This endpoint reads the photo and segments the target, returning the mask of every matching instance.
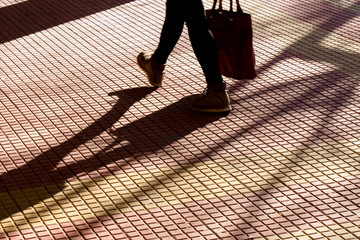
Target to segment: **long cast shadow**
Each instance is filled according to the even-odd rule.
[[[18,38],[62,24],[71,21],[85,17],[114,7],[134,1],[132,0],[112,0],[108,1],[92,0],[40,0],[42,1],[34,0],[29,0],[20,3],[11,5],[6,7],[0,8],[0,43],[4,43],[12,40]]]
[[[3,192],[18,189],[20,185],[23,188],[41,186],[45,184],[55,184],[66,180],[60,173],[55,171],[58,163],[66,156],[81,145],[91,140],[113,126],[134,103],[140,100],[155,90],[155,88],[150,88],[145,87],[141,88],[126,89],[119,92],[117,96],[119,98],[111,110],[98,119],[83,130],[64,142],[46,151],[21,167],[8,171],[0,176],[0,192]]]
[[[352,104],[351,100],[355,95],[359,83],[354,79],[349,83],[346,75],[342,78],[334,78],[331,74],[340,72],[346,73],[350,64],[348,59],[359,59],[360,55],[355,52],[348,52],[338,49],[334,49],[323,44],[321,44],[324,39],[348,22],[359,15],[356,13],[351,13],[350,10],[360,4],[360,1],[355,1],[352,5],[332,15],[328,14],[328,18],[318,25],[310,32],[292,44],[287,47],[279,54],[265,63],[257,69],[259,74],[266,72],[273,66],[282,61],[298,56],[297,52],[301,53],[301,57],[310,60],[321,62],[327,62],[336,66],[332,71],[313,76],[319,79],[319,82],[295,99],[284,105],[272,113],[256,122],[244,131],[240,131],[238,135],[232,137],[238,141],[244,133],[268,123],[274,118],[297,110],[314,109],[319,109],[318,121],[311,127],[311,131],[304,129],[304,133],[311,133],[304,140],[297,142],[299,146],[291,150],[291,154],[287,157],[287,161],[273,171],[271,178],[261,185],[262,190],[253,193],[252,199],[254,203],[249,203],[255,209],[262,208],[258,204],[259,200],[266,202],[270,197],[274,197],[270,192],[278,182],[285,184],[295,169],[302,167],[302,163],[307,156],[309,149],[314,145],[320,142],[336,141],[331,134],[329,137],[329,130],[338,115],[340,110],[348,104]],[[303,219],[295,214],[296,218],[283,216],[289,223],[289,227],[294,227],[300,231],[303,231],[298,225],[298,221]],[[256,97],[270,90],[276,90],[278,86],[274,86],[265,90],[240,99],[239,102],[248,100],[249,97]],[[322,8],[319,14],[315,9],[313,13],[306,16],[308,18],[315,18],[319,16],[323,17],[327,10]],[[251,226],[253,221],[259,221],[250,211],[248,214],[252,216],[246,222],[246,216],[241,216],[245,223]],[[305,195],[299,194],[311,205],[320,212],[321,211],[312,200],[308,200]],[[308,57],[300,51],[304,49],[308,51],[312,49],[318,54],[314,54]],[[290,81],[283,86],[287,89],[297,89],[293,85],[296,81]],[[231,90],[236,91],[241,82],[231,86]],[[356,63],[352,65],[354,69],[358,68]],[[329,96],[329,92],[334,93]],[[350,136],[355,138],[359,136]],[[326,79],[330,80],[331,84]]]
[[[137,89],[130,89],[110,94],[119,97],[119,99],[112,109],[102,117],[85,129],[67,141],[51,149],[40,155],[22,167],[12,170],[2,175],[3,187],[2,191],[9,191],[14,185],[12,181],[24,182],[30,179],[39,179],[35,182],[28,182],[28,187],[33,187],[47,185],[51,182],[59,186],[58,191],[52,191],[51,195],[58,193],[65,187],[64,183],[69,179],[79,174],[84,173],[89,174],[104,166],[115,162],[120,166],[129,166],[142,160],[137,160],[134,156],[145,155],[148,153],[155,153],[160,150],[196,130],[224,116],[220,114],[209,114],[191,111],[187,105],[190,96],[184,98],[179,101],[149,115],[143,118],[139,119],[113,131],[114,141],[105,148],[100,151],[89,158],[80,160],[63,167],[56,167],[57,163],[82,144],[94,138],[112,126],[126,111],[134,102],[138,101],[155,89],[153,88],[139,88]],[[46,196],[39,196],[39,198],[31,202],[25,199],[13,199],[15,203],[22,202],[16,207],[8,208],[7,211],[0,212],[0,220],[8,217],[14,214],[34,205],[47,198]],[[124,145],[121,144],[125,139],[128,144]]]
[[[225,136],[224,141],[215,146],[206,149],[195,157],[188,159],[189,164],[184,164],[172,167],[171,169],[162,175],[148,179],[148,183],[142,186],[140,190],[134,192],[130,195],[120,199],[114,202],[114,206],[109,207],[104,211],[109,211],[123,208],[132,203],[138,202],[143,197],[147,195],[152,191],[162,187],[169,179],[173,179],[186,172],[190,171],[194,167],[193,163],[207,160],[210,153],[219,151],[228,145],[234,139],[241,141],[238,137],[244,135],[269,123],[279,116],[283,116],[297,110],[301,111],[310,108],[316,108],[323,109],[331,113],[333,110],[345,105],[353,93],[354,87],[339,88],[340,83],[336,84],[334,79],[334,85],[325,85],[328,87],[322,88],[323,83],[332,78],[332,73],[318,74],[320,82],[313,85],[309,85],[307,89],[302,91],[288,100],[280,103],[269,113],[258,117],[258,119],[245,128],[241,129],[232,135]],[[295,81],[280,84],[276,86],[269,87],[265,91],[256,92],[250,96],[243,98],[241,102],[246,101],[251,101],[252,98],[264,95],[268,92],[278,91],[287,89],[302,83],[302,81],[307,81],[307,79],[300,79]],[[266,191],[275,183],[281,180],[285,175],[279,176],[276,172],[273,179],[268,180],[268,184],[262,186],[263,190],[253,193],[254,198],[260,198],[267,193]],[[337,90],[336,94],[325,99],[315,100],[312,107],[309,107],[309,102],[313,102],[314,98],[314,91],[320,95],[334,89]],[[283,174],[293,171],[293,167],[297,164],[295,160],[289,158],[289,163],[285,163],[280,173]],[[141,130],[144,122],[140,120],[127,125],[131,132]],[[318,129],[314,128],[314,136],[309,139],[309,143],[315,142],[324,138],[324,135],[318,135]],[[120,142],[126,132],[125,126],[114,131],[115,136],[118,136]],[[109,154],[115,157],[119,154],[123,154],[125,148],[112,150]],[[161,116],[160,111],[149,117],[150,122],[158,119],[156,115]],[[251,226],[252,222],[248,222],[247,218],[242,218],[242,220]],[[174,127],[178,124],[182,124],[181,121],[172,122]],[[199,115],[200,120],[204,121],[206,115]],[[327,102],[329,101],[338,103],[333,106]],[[319,117],[326,122],[326,115]],[[181,114],[177,120],[183,119]],[[155,124],[151,129],[156,130]],[[97,157],[105,155],[100,153]],[[295,150],[294,155],[299,151]],[[183,104],[179,107],[184,108]],[[216,118],[218,116],[209,116]],[[82,189],[76,189],[77,192]],[[319,123],[321,127],[323,123]],[[126,163],[131,165],[131,162]],[[246,215],[246,210],[243,214]]]
[[[287,50],[291,50],[298,51],[303,48],[307,45],[309,45],[313,48],[319,50],[323,53],[312,57],[312,60],[325,61],[333,64],[337,66],[339,70],[343,70],[345,66],[349,64],[344,58],[348,57],[350,59],[358,59],[360,55],[356,53],[343,52],[339,50],[337,50],[321,45],[321,41],[325,39],[328,35],[345,24],[352,19],[358,16],[359,14],[348,11],[360,3],[360,1],[358,1],[338,12],[334,16],[330,16],[320,24],[314,28],[315,29],[294,43],[287,47],[287,49],[280,55],[283,59],[288,57],[286,53]],[[261,68],[261,71],[264,71],[267,67],[272,65],[276,63],[276,59],[282,59],[277,57],[268,63],[270,63]],[[334,58],[329,58],[328,55],[333,56],[337,56]],[[325,13],[326,9],[319,9]],[[311,18],[310,13],[307,17]],[[318,14],[313,14],[313,16],[320,15]],[[324,28],[328,31],[323,31]]]
[[[183,138],[192,132],[204,126],[221,118],[224,114],[211,114],[191,111],[187,106],[189,99],[193,96],[189,96],[183,98],[179,101],[170,105],[167,107],[151,114],[144,118],[139,119],[111,132],[116,140],[100,152],[94,155],[90,158],[81,160],[72,165],[70,165],[58,170],[62,172],[65,177],[68,178],[83,171],[87,172],[94,171],[94,165],[90,165],[89,163],[99,164],[99,167],[115,161],[129,159],[117,165],[121,167],[127,167],[138,163],[137,156],[144,155],[156,152]],[[126,145],[119,144],[125,141]],[[82,166],[81,171],[77,166]],[[198,161],[196,158],[192,161]]]
[[[327,15],[327,18],[323,20],[320,24],[314,26],[313,30],[287,47],[280,53],[262,65],[257,67],[257,73],[260,75],[268,70],[273,66],[281,61],[294,57],[299,57],[295,53],[299,52],[304,59],[313,60],[321,62],[328,62],[335,65],[339,71],[345,72],[349,63],[346,59],[359,59],[360,55],[355,52],[351,53],[331,48],[321,44],[322,41],[337,29],[359,15],[351,10],[351,9],[359,5],[360,1],[355,1],[354,3],[338,12],[333,15]],[[307,13],[306,18],[310,19],[314,19],[319,16],[323,16],[327,10],[322,7],[319,9],[314,9],[312,13]],[[323,54],[312,55],[311,57],[307,57],[300,51],[307,48],[315,50]],[[244,81],[237,81],[235,85],[230,86],[229,91],[235,91],[244,84]],[[354,66],[355,69],[358,66]],[[333,56],[335,57],[328,57]]]
[[[339,110],[347,105],[356,93],[355,91],[359,84],[355,79],[350,81],[343,76],[344,78],[335,78],[331,76],[331,70],[327,73],[324,73],[317,84],[319,86],[310,92],[315,97],[312,102],[318,102],[321,113],[318,117],[319,121],[312,134],[305,140],[301,142],[300,147],[293,151],[292,158],[277,173],[273,174],[274,178],[264,189],[270,189],[273,183],[280,182],[282,178],[286,177],[292,168],[296,167],[302,159],[305,152],[310,146],[320,140],[329,139],[327,130],[331,125]],[[260,73],[264,72],[279,62],[289,58],[294,57],[293,53],[308,46],[316,51],[320,52],[323,54],[313,55],[307,59],[321,62],[328,62],[336,66],[333,70],[334,73],[338,72],[346,73],[350,63],[347,59],[359,59],[360,55],[355,52],[352,53],[331,48],[321,44],[324,39],[348,22],[359,15],[350,10],[359,5],[360,1],[357,0],[347,7],[333,14],[328,14],[321,23],[314,27],[314,29],[297,41],[290,45],[281,53],[259,68]],[[313,12],[307,14],[304,18],[309,19],[315,19],[320,16],[323,17],[326,10],[323,5],[318,10],[314,9]],[[320,99],[316,100],[319,93],[327,93],[332,92],[332,96],[326,98],[326,102]],[[306,106],[306,100],[301,104]],[[358,66],[353,64],[354,69]],[[333,82],[329,85],[329,80]],[[309,108],[312,103],[308,103]],[[321,79],[329,79],[325,81]],[[329,78],[325,77],[327,74]]]

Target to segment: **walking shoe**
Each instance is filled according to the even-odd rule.
[[[228,93],[226,89],[226,83],[218,85],[213,84],[209,84],[207,88],[205,89],[203,93],[195,97],[194,98],[191,102],[189,106],[192,110],[206,112],[211,112],[215,113],[228,112],[232,110]]]
[[[162,85],[163,78],[165,65],[157,63],[152,57],[151,55],[144,53],[146,52],[141,52],[137,57],[137,63],[142,70],[146,73],[149,83],[154,86],[159,87]]]

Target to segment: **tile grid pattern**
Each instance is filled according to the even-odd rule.
[[[7,239],[94,239],[312,239],[356,239],[360,237],[359,221],[359,98],[359,44],[356,26],[359,22],[358,1],[310,1],[305,8],[300,1],[255,1],[243,3],[244,9],[253,15],[254,39],[259,77],[251,81],[236,81],[226,78],[235,110],[228,116],[214,116],[192,113],[186,107],[187,97],[202,90],[205,84],[185,31],[169,60],[164,87],[156,90],[148,88],[143,75],[136,66],[135,55],[142,49],[155,49],[164,15],[164,2],[143,0],[93,1],[50,1],[1,1],[1,96],[1,131],[0,238]],[[211,1],[204,1],[208,8]]]

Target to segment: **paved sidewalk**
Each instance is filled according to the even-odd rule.
[[[187,108],[188,99],[204,89],[205,81],[185,31],[167,63],[164,86],[157,89],[149,86],[144,75],[136,64],[136,55],[143,50],[151,51],[156,48],[165,12],[165,0],[0,0],[0,239],[222,239],[226,240],[259,239],[360,239],[360,72],[360,0],[329,0],[241,1],[244,11],[252,14],[258,78],[242,81],[226,78],[234,110],[228,116],[193,112]],[[210,8],[211,0],[204,0],[205,7]]]

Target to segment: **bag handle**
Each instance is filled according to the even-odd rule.
[[[234,0],[236,1],[237,11],[238,12],[243,13],[243,12],[240,6],[239,1],[240,0]],[[235,12],[233,10],[233,0],[230,0],[230,11],[231,13]],[[221,11],[223,11],[222,4],[222,0],[219,0],[219,6],[218,10]],[[212,8],[212,9],[214,12],[217,4],[217,0],[214,0]]]

